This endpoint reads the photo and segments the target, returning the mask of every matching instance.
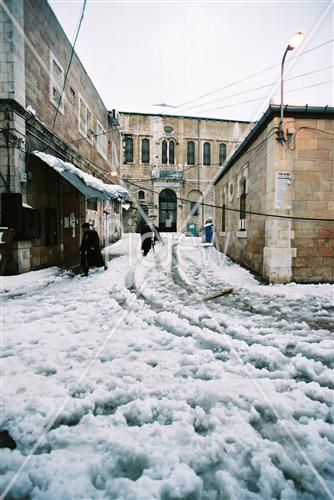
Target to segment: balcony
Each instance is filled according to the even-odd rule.
[[[155,179],[159,179],[177,181],[182,182],[183,180],[183,172],[178,171],[174,170],[152,170],[152,178]]]

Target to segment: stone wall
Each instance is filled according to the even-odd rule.
[[[267,217],[251,214],[246,215],[246,230],[242,233],[239,229],[239,212],[226,212],[226,232],[221,232],[221,210],[216,209],[216,223],[219,248],[231,257],[260,275],[268,282],[290,282],[311,283],[334,282],[334,222],[318,222],[314,220],[296,220],[292,217],[319,219],[334,219],[334,171],[333,167],[334,145],[334,121],[327,118],[314,119],[293,117],[284,119],[284,128],[290,133],[284,146],[277,141],[275,131],[278,126],[278,118],[274,118],[249,146],[238,160],[232,164],[215,187],[216,203],[222,206],[225,192],[226,206],[237,211],[240,209],[240,198],[236,190],[236,197],[229,195],[231,186],[237,186],[243,171],[247,172],[247,188],[246,211],[268,214]]]
[[[190,204],[189,199],[196,201],[196,192],[200,191],[204,196],[204,203],[214,205],[214,191],[212,187],[212,180],[219,168],[219,144],[226,143],[226,155],[229,156],[240,141],[243,133],[248,129],[249,123],[224,120],[190,118],[180,116],[152,115],[132,113],[121,113],[121,122],[123,133],[131,135],[134,145],[134,162],[127,164],[123,163],[121,168],[123,180],[130,182],[128,186],[135,202],[147,207],[149,216],[157,223],[159,222],[159,193],[166,188],[172,189],[177,195],[179,199],[177,205],[177,231],[186,231],[189,223],[196,224],[198,230],[206,219],[213,218],[215,208],[208,206],[200,206],[198,215],[190,216]],[[175,140],[175,164],[162,164],[161,151],[162,140]],[[184,172],[182,181],[159,179],[152,177],[152,171],[173,170],[177,172]],[[126,231],[135,231],[136,227],[137,210],[135,208],[123,215]],[[150,140],[150,162],[146,164],[141,163],[141,141],[144,137]],[[195,166],[187,165],[187,141],[193,141],[195,145]],[[203,166],[203,145],[206,141],[211,145],[211,166]],[[146,188],[145,195],[145,200],[138,200],[138,194],[140,187],[133,186],[131,182]],[[170,127],[171,131],[166,133],[166,127]]]
[[[66,143],[70,141],[70,145],[107,173],[115,169],[112,163],[112,145],[116,148],[118,160],[120,156],[120,137],[119,130],[108,122],[108,112],[91,80],[86,72],[77,55],[74,53],[67,79],[63,99],[64,103],[57,115],[53,131]],[[36,117],[44,123],[48,128],[52,128],[57,107],[50,97],[52,76],[51,71],[51,57],[54,56],[65,74],[71,54],[71,45],[56,17],[46,0],[24,0],[24,10],[26,45],[25,63],[26,83],[26,104],[31,106],[36,112]],[[111,130],[107,135],[107,158],[103,157],[97,149],[97,138],[87,139],[79,130],[79,96],[81,96],[90,110],[92,117],[92,133],[97,134],[97,123],[98,121],[105,131]]]
[[[294,192],[292,204],[294,215],[303,217],[322,218],[334,220],[334,120],[322,119],[304,120],[294,120],[293,126],[296,133],[294,157],[294,169],[293,178]],[[294,221],[293,226],[294,232],[293,245],[296,249],[296,254],[292,262],[293,280],[300,282],[334,282],[334,222],[328,222]]]

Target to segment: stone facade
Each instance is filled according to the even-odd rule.
[[[282,282],[317,283],[334,282],[334,108],[288,107],[285,111],[284,125],[285,139],[284,143],[278,141],[279,110],[278,106],[271,106],[220,173],[215,183],[216,203],[226,209],[216,209],[215,218],[219,248],[232,258],[260,275],[268,282]],[[284,216],[278,218],[258,214]]]
[[[138,231],[142,222],[141,208],[162,231],[198,232],[205,221],[213,216],[214,194],[212,181],[224,156],[218,156],[220,146],[226,150],[224,155],[228,157],[239,144],[243,134],[249,127],[249,122],[238,122],[234,121],[176,116],[120,112],[120,119],[123,135],[124,150],[121,171],[122,177],[136,203],[127,213],[123,213],[123,222],[125,231]],[[129,144],[129,140],[134,153],[131,158],[127,158]],[[167,189],[171,198],[164,198]],[[194,205],[200,198],[200,203],[198,207]],[[147,157],[147,147],[149,152],[149,157]]]
[[[8,266],[8,272],[22,272],[64,262],[67,251],[63,238],[66,215],[60,208],[66,206],[59,201],[51,203],[52,196],[42,196],[39,179],[44,174],[29,154],[34,150],[43,151],[69,162],[106,182],[114,182],[120,172],[121,137],[115,113],[109,113],[76,54],[74,52],[61,102],[60,97],[72,49],[71,45],[51,8],[46,0],[5,0],[0,6],[0,54],[1,58],[0,109],[0,193],[21,195],[23,205],[28,205],[39,212],[41,230],[38,237],[31,239],[16,235],[12,256]],[[77,245],[81,236],[80,224],[86,219],[94,224],[103,243],[108,243],[120,237],[120,224],[121,210],[119,204],[112,201],[106,204],[99,200],[96,204],[89,203],[84,196],[72,190],[72,195],[80,199],[75,209],[75,229],[73,238]],[[57,228],[58,240],[53,249],[47,243],[46,209],[57,210]],[[61,186],[66,182],[58,178],[53,187]],[[2,215],[2,226],[7,224]]]

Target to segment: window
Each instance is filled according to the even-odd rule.
[[[86,103],[80,95],[79,97],[79,130],[82,134],[85,137],[91,142],[93,142],[93,138],[94,136],[92,128],[92,114]]]
[[[162,164],[167,164],[167,141],[163,140],[162,143]]]
[[[132,163],[133,161],[133,141],[132,137],[126,136],[125,135],[124,144],[124,163]]]
[[[241,182],[242,182],[241,186],[240,207],[239,217],[240,221],[239,228],[242,232],[246,230],[246,180],[244,177]]]
[[[222,166],[226,158],[226,144],[222,143],[219,146],[219,166]]]
[[[107,137],[105,129],[102,126],[99,122],[97,122],[96,127],[96,147],[98,152],[106,159],[107,155]]]
[[[50,99],[53,104],[57,107],[59,106],[59,111],[64,114],[64,98],[62,94],[64,82],[64,71],[62,67],[54,55],[50,52]]]
[[[145,192],[143,190],[139,190],[138,193],[138,199],[140,200],[144,200],[145,198]]]
[[[206,142],[203,146],[203,165],[208,166],[212,165],[211,164],[211,147],[210,143]]]
[[[203,202],[202,195],[201,191],[197,190],[192,190],[188,193],[188,197],[190,205],[190,217],[198,217],[200,213],[200,204]]]
[[[141,162],[144,163],[150,163],[150,146],[149,139],[145,138],[143,140],[142,138],[141,151]]]
[[[224,204],[222,206],[222,232],[225,232],[226,230],[226,206],[224,201]]]
[[[73,108],[75,107],[76,97],[76,95],[74,90],[71,86],[68,93],[68,99]]]
[[[161,163],[164,164],[175,164],[175,141],[169,139],[168,141],[164,139],[161,144]]]
[[[169,162],[170,164],[174,164],[175,162],[175,145],[174,141],[170,141],[169,144]]]
[[[187,144],[187,165],[195,165],[195,143],[192,141],[188,141]]]
[[[23,216],[23,239],[28,240],[35,239],[39,239],[41,236],[41,222],[40,211],[38,210],[27,208],[22,208]]]
[[[194,216],[198,216],[199,214],[198,206],[198,202],[192,201],[190,203],[190,207],[191,215]]]
[[[97,211],[97,199],[90,199],[88,200],[87,201],[87,208],[88,210],[92,210]]]

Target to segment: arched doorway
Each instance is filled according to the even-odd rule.
[[[164,189],[159,196],[159,231],[164,232],[176,232],[177,224],[177,201],[176,194],[173,190],[169,189]]]

